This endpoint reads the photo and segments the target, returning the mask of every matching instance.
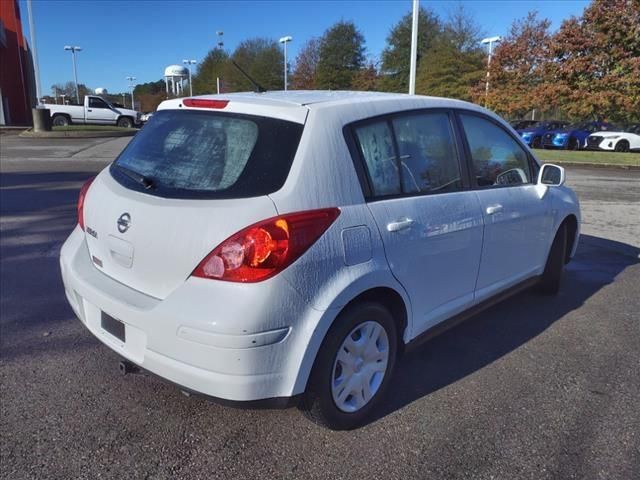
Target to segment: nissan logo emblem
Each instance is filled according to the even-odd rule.
[[[125,233],[129,228],[131,224],[131,217],[129,213],[124,213],[118,218],[117,223],[117,227],[119,232],[121,233]]]

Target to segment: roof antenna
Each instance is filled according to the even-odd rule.
[[[230,59],[233,65],[252,83],[254,87],[256,92],[261,93],[263,93],[267,91],[267,90],[258,83],[250,76],[232,59]]]

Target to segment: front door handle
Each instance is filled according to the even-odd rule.
[[[92,112],[92,109],[87,109],[88,112]]]
[[[486,214],[489,215],[493,215],[497,213],[502,212],[503,208],[503,206],[499,204],[493,204],[495,205],[491,205],[486,208]]]
[[[409,228],[414,224],[413,220],[405,217],[405,218],[397,220],[398,221],[391,222],[387,224],[387,230],[390,232],[397,232]]]

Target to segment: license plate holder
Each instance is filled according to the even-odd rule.
[[[101,312],[101,328],[110,334],[124,343],[125,341],[125,324],[122,322],[110,316],[104,312]]]

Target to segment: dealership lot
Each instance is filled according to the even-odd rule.
[[[569,265],[561,295],[549,298],[526,291],[438,337],[402,360],[384,411],[370,424],[354,432],[332,432],[312,426],[296,409],[277,411],[237,410],[183,395],[173,386],[150,375],[120,376],[117,356],[101,344],[75,319],[65,300],[58,271],[58,249],[76,222],[75,203],[81,182],[109,162],[130,139],[25,140],[13,135],[1,136],[1,305],[0,373],[2,408],[0,419],[0,475],[4,478],[300,478],[583,478],[640,478],[640,415],[636,406],[640,393],[640,303],[638,287],[640,283],[640,170],[569,169],[569,184],[575,188],[583,205],[583,235],[576,260]]]

